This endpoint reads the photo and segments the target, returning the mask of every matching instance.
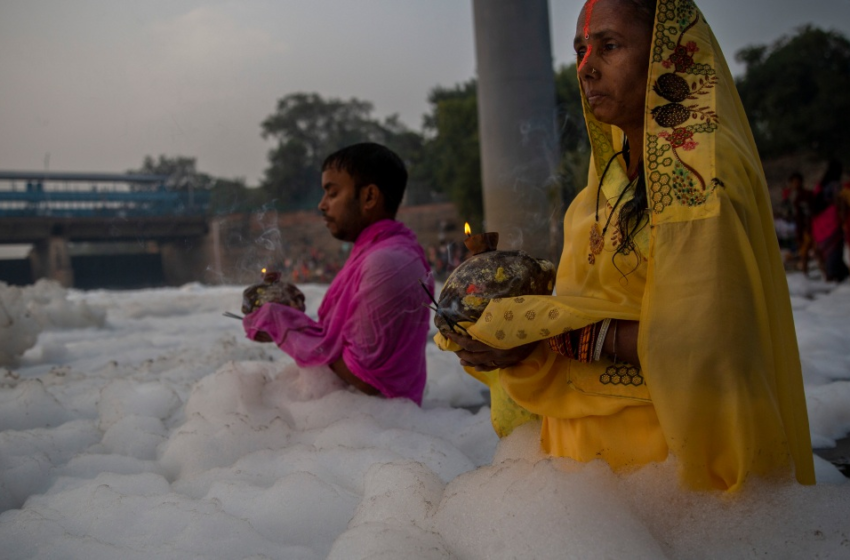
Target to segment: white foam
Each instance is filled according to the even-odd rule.
[[[35,345],[38,335],[42,329],[40,324],[29,312],[26,308],[26,301],[22,289],[0,282],[0,365],[15,365],[19,357],[27,350]]]
[[[850,484],[828,461],[815,460],[819,486],[811,488],[755,480],[738,495],[684,492],[677,484],[675,460],[651,465],[630,473],[615,474],[602,462],[583,463],[546,457],[539,448],[539,424],[528,423],[500,442],[493,432],[482,386],[462,372],[454,356],[428,345],[428,383],[422,408],[407,401],[367,397],[345,387],[328,368],[301,369],[275,347],[245,340],[238,322],[221,316],[222,311],[239,311],[241,287],[189,285],[179,288],[117,292],[75,292],[39,285],[34,297],[0,285],[0,295],[20,327],[9,340],[0,337],[0,352],[19,364],[0,371],[0,512],[0,535],[4,558],[335,558],[665,558],[847,557]],[[789,274],[814,441],[828,447],[850,432],[850,365],[846,351],[850,337],[844,324],[850,313],[850,287],[827,284]],[[314,317],[325,286],[306,285],[307,309]],[[92,309],[106,310],[105,322],[92,319]],[[40,320],[26,307],[40,301]]]

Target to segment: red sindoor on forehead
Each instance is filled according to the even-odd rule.
[[[585,65],[592,50],[592,45],[588,45],[584,55],[580,64],[578,70],[581,71]]]
[[[590,31],[590,26],[594,4],[599,0],[588,0],[585,5],[585,20],[583,29],[585,41],[589,39]],[[581,72],[586,63],[592,50],[592,45],[588,45],[587,49],[578,68]]]
[[[585,23],[583,28],[585,40],[589,39],[590,26],[592,15],[593,8],[595,4],[598,0],[588,0],[585,5],[586,11]]]

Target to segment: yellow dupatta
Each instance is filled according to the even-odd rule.
[[[801,370],[787,284],[773,227],[771,207],[759,157],[731,75],[713,33],[692,0],[658,0],[649,71],[645,120],[644,166],[649,204],[649,226],[639,233],[632,254],[612,256],[618,240],[615,227],[608,230],[602,252],[591,259],[589,228],[595,222],[596,188],[605,166],[622,144],[622,131],[597,121],[584,103],[593,154],[587,188],[577,197],[565,216],[565,243],[554,297],[531,296],[491,301],[480,320],[467,330],[477,339],[497,348],[510,348],[608,318],[639,320],[640,384],[599,383],[609,363],[581,364],[554,355],[544,343],[523,364],[497,372],[502,387],[517,403],[544,417],[543,444],[551,453],[586,460],[598,455],[616,467],[658,459],[661,448],[651,432],[659,427],[668,448],[678,459],[681,481],[690,488],[738,489],[750,474],[765,476],[791,471],[804,484],[814,484],[814,472]],[[653,413],[615,424],[619,433],[602,444],[582,430],[571,430],[569,444],[553,450],[560,419],[626,417],[653,408]],[[627,181],[621,163],[612,165],[602,185],[600,220],[607,220]],[[657,414],[657,428],[650,426]]]

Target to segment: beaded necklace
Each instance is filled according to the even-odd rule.
[[[599,182],[597,189],[596,205],[595,212],[595,222],[591,225],[590,238],[590,252],[588,255],[588,261],[592,266],[596,261],[596,256],[600,254],[604,248],[605,243],[604,239],[613,217],[625,194],[631,187],[635,186],[640,175],[640,167],[634,177],[630,177],[629,183],[625,187],[620,193],[613,206],[604,226],[600,232],[599,225],[599,205],[602,186],[606,175],[611,165],[618,156],[623,155],[628,159],[629,153],[628,143],[625,148],[611,157],[607,163]]]

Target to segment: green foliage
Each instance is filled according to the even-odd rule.
[[[355,143],[369,141],[381,143],[396,151],[410,169],[421,156],[422,141],[419,135],[406,129],[396,116],[389,117],[382,122],[372,118],[373,104],[353,98],[347,101],[333,98],[325,100],[317,93],[294,93],[279,99],[275,112],[262,122],[262,137],[274,139],[275,145],[268,153],[269,163],[261,187],[267,198],[274,200],[274,207],[283,210],[314,208],[321,198],[321,165],[327,156],[337,150]]]
[[[476,81],[471,80],[450,88],[437,87],[429,93],[430,113],[425,116],[424,125],[427,140],[421,173],[429,178],[438,190],[447,194],[457,207],[460,214],[477,230],[483,222],[483,206]],[[588,143],[575,64],[561,67],[555,74],[557,113],[562,158],[558,171],[559,194],[555,197],[567,204],[584,185],[587,171]]]
[[[481,231],[483,220],[483,205],[476,86],[475,80],[449,88],[437,87],[430,92],[428,100],[431,105],[431,112],[425,116],[423,126],[428,137],[421,174],[427,176],[438,191],[445,193],[456,205],[459,215],[477,231]]]
[[[769,48],[763,45],[747,47],[739,52],[735,58],[746,65],[745,75],[736,82],[762,157],[774,157],[801,151],[811,151],[824,158],[843,157],[850,151],[850,139],[846,134],[850,119],[850,42],[838,32],[828,32],[807,25],[791,37],[784,37]]]
[[[264,206],[266,198],[260,189],[247,187],[243,179],[229,179],[215,178],[210,189],[210,213],[219,215],[235,213],[252,212]]]
[[[580,86],[575,63],[558,68],[555,75],[556,98],[558,113],[558,120],[562,157],[557,172],[560,189],[560,200],[565,208],[570,203],[579,191],[585,187],[589,161],[589,142],[583,112]]]
[[[198,171],[196,167],[196,159],[182,156],[169,157],[161,154],[157,160],[150,156],[145,156],[141,169],[129,171],[133,173],[163,175],[168,175],[166,185],[169,189],[181,191],[192,191],[204,196],[209,193],[209,211],[214,214],[219,214],[248,211],[262,206],[261,193],[256,189],[250,189],[246,187],[244,179],[238,178],[233,179],[219,178]]]
[[[161,175],[168,175],[167,185],[170,189],[184,191],[191,189],[206,190],[211,187],[213,179],[209,175],[196,171],[196,159],[182,156],[169,157],[161,154],[156,160],[150,156],[145,156],[142,166],[139,170],[131,171],[133,173]]]
[[[555,73],[556,102],[557,104],[559,133],[562,151],[569,152],[580,150],[586,151],[589,147],[586,126],[584,121],[580,87],[575,63],[568,65],[562,65]]]

